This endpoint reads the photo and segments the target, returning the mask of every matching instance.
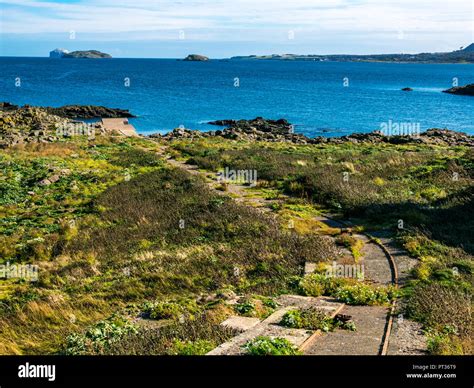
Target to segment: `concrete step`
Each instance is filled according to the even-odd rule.
[[[315,331],[303,329],[293,329],[280,326],[279,323],[286,312],[294,309],[301,308],[315,307],[324,311],[330,316],[334,316],[341,310],[344,305],[330,297],[321,297],[317,298],[292,295],[284,295],[277,298],[277,302],[280,308],[264,320],[245,330],[245,331],[208,353],[208,355],[242,355],[246,353],[243,347],[247,342],[259,336],[267,336],[273,338],[277,337],[286,339],[291,343],[299,348],[303,347],[304,344],[314,336]],[[228,320],[223,322],[228,324]]]

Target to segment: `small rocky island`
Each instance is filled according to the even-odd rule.
[[[454,87],[444,91],[442,92],[446,93],[460,95],[465,95],[474,96],[474,84],[467,84],[469,85]]]
[[[67,50],[58,48],[50,52],[49,57],[52,58],[83,58],[87,59],[106,58],[112,58],[111,54],[104,53],[97,50],[76,51],[70,52]]]
[[[185,61],[208,61],[209,59],[208,57],[201,55],[195,54],[191,54],[182,60]]]

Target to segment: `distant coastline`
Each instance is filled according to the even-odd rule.
[[[121,57],[115,59],[163,59],[193,61],[220,61],[224,62],[233,61],[300,61],[323,62],[353,62],[394,63],[447,64],[474,64],[474,43],[469,44],[471,45],[449,52],[442,52],[410,54],[399,53],[391,54],[282,54],[239,55],[230,57],[214,58],[205,55],[191,54],[184,58],[174,58],[152,57],[141,58],[139,57]],[[75,51],[71,52],[63,49],[54,49],[49,54],[49,58],[113,58],[110,54],[105,53],[95,50]],[[30,56],[0,56],[7,58],[23,57],[27,58]],[[34,56],[30,58],[39,58]]]
[[[234,56],[229,59],[233,60],[271,60],[294,61],[312,61],[355,62],[378,62],[401,63],[444,63],[448,64],[453,63],[474,63],[474,42],[465,48],[450,52],[430,53],[408,54],[384,54],[362,55],[351,55],[347,54],[325,55],[276,54],[266,55]]]

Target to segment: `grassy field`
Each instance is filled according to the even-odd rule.
[[[305,261],[331,262],[339,254],[334,242],[314,232],[312,217],[321,210],[338,213],[371,230],[389,230],[419,262],[404,293],[406,314],[425,324],[433,354],[471,353],[472,260],[474,252],[472,207],[474,154],[472,149],[403,145],[330,145],[312,146],[239,142],[213,139],[171,142],[171,154],[214,174],[223,167],[258,170],[256,196],[277,197],[286,193],[290,198],[267,215],[232,200],[230,195],[209,190],[203,179],[167,165],[158,152],[161,145],[145,139],[97,137],[94,141],[79,137],[66,141],[9,148],[0,151],[0,264],[38,264],[40,277],[36,283],[18,279],[0,279],[0,354],[204,354],[234,334],[217,324],[231,314],[265,317],[275,309],[272,297],[286,292],[312,294],[315,289],[347,299],[360,291],[349,284],[330,284],[318,278],[302,280]],[[339,243],[348,246],[357,258],[357,243],[341,236]],[[246,295],[233,309],[225,301],[234,294]],[[387,303],[392,296],[378,291],[373,303]],[[299,219],[294,228],[284,227],[285,217],[297,215]]]
[[[167,167],[156,153],[158,148],[155,143],[137,139],[103,139],[92,144],[86,140],[36,145],[2,151],[1,159],[2,173],[2,263],[19,264],[35,264],[39,266],[39,281],[34,283],[12,278],[1,282],[0,353],[48,353],[62,351],[66,335],[77,332],[106,319],[97,326],[114,334],[114,327],[127,327],[129,319],[146,311],[145,302],[163,301],[182,306],[182,298],[195,299],[232,290],[239,293],[270,295],[285,292],[291,285],[291,277],[301,274],[304,263],[316,252],[322,258],[330,258],[335,248],[319,236],[303,235],[281,229],[276,220],[210,191],[202,180],[181,170]],[[197,308],[196,316],[211,316],[208,310],[223,310],[216,300],[208,306],[202,302]],[[54,183],[42,185],[43,180],[55,174],[63,174]],[[117,319],[107,320],[114,312],[120,314]]]

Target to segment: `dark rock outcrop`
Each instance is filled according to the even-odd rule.
[[[182,60],[185,61],[208,61],[209,59],[208,57],[201,55],[195,54],[191,54]]]
[[[286,119],[274,120],[267,120],[260,117],[252,120],[220,120],[209,123],[214,125],[227,126],[226,129],[206,132],[181,128],[177,128],[165,135],[153,134],[148,137],[170,141],[181,139],[196,139],[208,137],[219,137],[234,140],[278,142],[288,142],[296,144],[324,144],[363,143],[376,144],[380,143],[397,144],[431,144],[449,146],[474,146],[474,137],[461,132],[457,132],[444,129],[431,129],[416,136],[401,135],[395,136],[388,136],[378,131],[367,133],[357,133],[340,137],[320,137],[310,138],[301,134],[293,133],[292,126]]]
[[[222,126],[229,126],[233,125],[238,121],[234,120],[218,120],[214,121],[211,121],[207,123],[211,125]]]
[[[1,102],[0,105],[0,111],[11,111],[16,110],[20,107],[17,105],[15,105],[8,102]]]
[[[109,108],[102,106],[80,105],[70,105],[57,108],[53,108],[49,107],[45,108],[49,113],[62,117],[74,119],[77,118],[87,119],[96,118],[131,118],[135,117],[128,110],[116,108]]]
[[[469,85],[455,87],[442,91],[445,93],[460,95],[465,95],[474,96],[474,84],[467,84]]]
[[[251,120],[222,120],[212,121],[207,124],[222,126],[227,126],[229,130],[233,130],[237,132],[251,133],[262,132],[266,133],[283,134],[288,134],[293,132],[293,128],[291,124],[285,119],[273,120],[265,119],[261,117],[256,118]]]
[[[102,106],[84,105],[68,105],[60,107],[37,107],[40,109],[50,114],[65,118],[74,119],[79,118],[83,119],[100,118],[132,118],[136,117],[126,109],[114,108],[110,108]],[[21,108],[17,105],[12,104],[8,102],[0,102],[0,111],[12,111],[27,108],[34,108],[27,105]]]

